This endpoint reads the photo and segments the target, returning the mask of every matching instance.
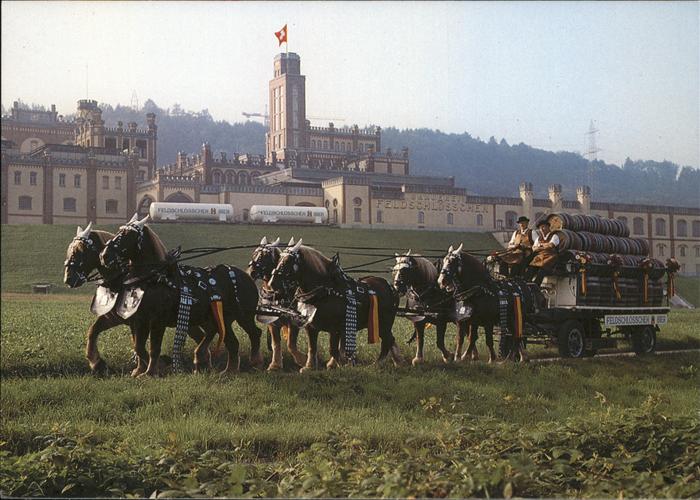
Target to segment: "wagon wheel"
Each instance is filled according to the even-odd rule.
[[[657,337],[655,328],[649,325],[637,329],[631,333],[631,342],[633,350],[639,356],[651,354],[656,350],[656,345]]]
[[[568,320],[561,327],[558,334],[557,341],[559,353],[561,357],[581,358],[585,356],[586,352],[585,345],[586,336],[584,327],[579,321],[573,320]]]

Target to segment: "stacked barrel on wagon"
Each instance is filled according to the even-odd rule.
[[[577,289],[576,300],[578,306],[647,307],[662,306],[664,293],[664,276],[666,272],[666,265],[657,259],[649,258],[649,245],[647,240],[630,237],[629,229],[623,221],[595,216],[577,214],[555,213],[547,216],[551,228],[559,237],[560,266],[559,271],[570,274],[575,272]]]

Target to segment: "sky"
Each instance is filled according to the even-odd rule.
[[[242,112],[264,112],[274,56],[282,50],[273,33],[287,23],[289,35],[288,51],[299,53],[306,80],[307,112],[316,126],[332,120],[337,126],[357,124],[431,129],[527,144],[544,149],[583,152],[588,148],[586,131],[593,120],[598,158],[619,165],[627,159],[667,160],[696,167],[700,166],[700,2],[97,2],[2,2],[1,31],[1,102],[7,109],[17,97],[27,103],[56,104],[59,113],[74,113],[77,100],[86,97],[114,105],[131,103],[134,92],[141,104],[149,98],[165,109],[178,102],[185,110],[208,110],[216,120],[245,121]]]

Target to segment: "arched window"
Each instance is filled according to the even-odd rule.
[[[700,257],[700,246],[696,246],[694,247],[695,251],[695,257]]]
[[[75,175],[74,176],[74,187],[79,188],[81,187],[81,175],[77,174]]]
[[[338,222],[338,211],[339,210],[335,209],[333,211],[333,222],[336,223]]]
[[[417,220],[418,224],[424,224],[425,215],[423,211],[419,211],[417,215]]]
[[[37,185],[37,172],[30,172],[30,185]]]
[[[665,245],[663,244],[657,244],[657,256],[661,257],[665,256],[665,252],[664,254],[665,249]]]
[[[700,222],[699,220],[695,220],[692,224],[692,236],[695,237],[700,237]]]
[[[253,171],[250,175],[250,182],[251,184],[255,184],[259,182],[256,182],[257,178],[260,176],[260,172],[256,171]]]
[[[355,207],[354,210],[354,222],[358,223],[362,221],[361,211],[362,209],[358,207]]]
[[[32,198],[29,196],[19,196],[18,201],[18,208],[21,210],[31,210],[32,208]]]
[[[683,237],[687,237],[687,222],[683,219],[679,219],[677,222],[677,232],[676,236]]]
[[[312,139],[311,142],[311,147],[312,149],[316,149],[316,141]]]
[[[643,235],[644,233],[644,219],[640,217],[635,217],[633,220],[633,234],[638,235]]]
[[[483,215],[481,214],[477,214],[476,218],[476,222],[477,226],[483,226]]]
[[[656,232],[657,236],[665,236],[666,234],[666,222],[665,220],[661,218],[657,218],[655,222]]]
[[[345,143],[343,143],[345,142],[341,143],[341,151],[344,152],[345,150]]]
[[[325,200],[325,201],[324,205],[327,210],[330,208],[330,202],[329,200]]]
[[[453,225],[454,223],[454,216],[452,213],[448,213],[447,216],[447,224],[449,225]]]
[[[243,209],[242,213],[243,221],[248,221],[249,219],[249,209]]]
[[[68,197],[63,199],[63,210],[67,212],[75,212],[76,210],[76,199],[71,197]]]
[[[236,176],[235,171],[228,171],[226,174],[226,184],[230,185],[234,185],[236,182]]]
[[[679,256],[681,257],[685,257],[686,255],[686,247],[685,245],[681,245],[679,248]]]
[[[517,215],[515,212],[511,211],[507,211],[505,215],[506,223],[506,227],[509,228],[515,228],[516,224]]]
[[[14,184],[17,185],[21,185],[21,171],[14,171]]]
[[[250,183],[250,178],[248,173],[244,171],[240,171],[239,174],[239,184],[244,185],[249,185]]]
[[[213,183],[219,185],[217,184],[221,184],[222,178],[221,172],[217,170],[213,172]]]

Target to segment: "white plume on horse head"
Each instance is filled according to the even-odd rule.
[[[462,252],[463,247],[463,243],[459,244],[461,245],[453,252],[457,255],[460,254],[461,250]]]
[[[267,245],[267,238],[265,235],[261,240],[259,244],[261,246]]]
[[[452,245],[451,244],[448,250],[448,253],[452,253],[453,251],[454,250]]]
[[[302,244],[303,239],[301,237],[299,240],[290,251],[294,252],[298,251]]]
[[[280,241],[280,237],[277,237],[275,241],[270,245],[275,246],[279,245]]]
[[[290,247],[294,246],[295,242],[294,241],[294,237],[292,236],[287,245],[289,247]]]
[[[150,215],[146,215],[143,219],[139,221],[139,220],[134,221],[134,224],[140,228],[144,228],[143,227],[149,219],[150,217]]]
[[[137,221],[138,219],[138,213],[134,213],[134,214],[130,220],[129,220],[127,224],[129,224]]]
[[[83,230],[81,226],[78,226],[77,229],[76,233],[76,237],[85,238],[89,236],[92,226],[92,221],[90,221],[87,227]]]
[[[410,255],[412,250],[410,249],[409,249],[406,254],[406,256],[409,256]]]

